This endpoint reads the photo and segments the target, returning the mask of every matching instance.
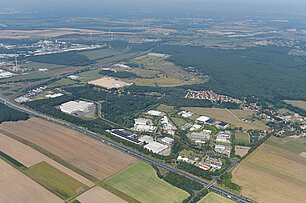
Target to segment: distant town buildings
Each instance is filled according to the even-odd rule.
[[[230,102],[240,104],[243,102],[238,99],[236,99],[228,96],[222,95],[217,94],[215,93],[211,90],[203,90],[199,91],[193,90],[188,89],[186,94],[185,97],[185,98],[194,99],[203,99],[211,101],[213,103],[221,102],[220,103],[226,102]]]

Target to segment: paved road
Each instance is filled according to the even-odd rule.
[[[205,187],[209,186],[210,188],[209,189],[219,194],[227,197],[238,202],[248,203],[252,202],[240,196],[238,196],[228,191],[210,184],[208,182],[204,181],[201,179],[184,172],[172,167],[168,166],[168,165],[150,158],[142,154],[129,149],[116,143],[103,138],[87,130],[85,130],[79,127],[50,117],[18,105],[4,98],[0,97],[0,102],[10,107],[20,111],[25,112],[29,114],[61,125],[77,131],[90,137],[97,140],[109,145],[123,152],[130,154],[130,155],[161,168],[170,171],[175,172],[188,178],[192,180],[196,181],[200,183]]]

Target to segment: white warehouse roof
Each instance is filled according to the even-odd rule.
[[[144,148],[148,149],[148,150],[152,151],[152,152],[157,154],[168,148],[168,146],[154,141],[144,146]]]
[[[61,111],[67,113],[71,114],[77,112],[88,112],[90,107],[91,108],[94,104],[94,103],[82,101],[78,102],[74,101],[68,101],[70,102],[63,103],[60,107]]]
[[[209,120],[211,118],[204,116],[200,116],[200,117],[196,119],[196,121],[205,122]]]

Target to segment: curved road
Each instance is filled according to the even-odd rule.
[[[237,195],[230,192],[207,182],[201,179],[179,170],[175,168],[170,167],[163,163],[150,158],[139,153],[129,149],[116,143],[103,138],[87,130],[85,130],[79,127],[62,121],[31,110],[16,104],[0,96],[0,102],[12,108],[29,114],[55,123],[77,131],[99,141],[109,145],[123,152],[130,154],[130,155],[161,168],[170,171],[175,172],[197,182],[201,183],[203,186],[219,194],[227,197],[238,202],[249,203],[253,202],[241,196],[237,196]]]

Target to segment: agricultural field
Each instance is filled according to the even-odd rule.
[[[95,187],[87,191],[76,198],[78,201],[86,203],[86,202],[95,203],[107,202],[122,203],[126,202],[115,195],[104,189],[98,186]]]
[[[250,141],[249,134],[245,132],[235,132],[235,144],[242,144],[246,145],[250,144]]]
[[[69,176],[63,172],[59,170],[45,162],[41,162],[39,163],[34,165],[28,168],[25,172],[29,177],[37,182],[64,200],[81,192],[89,188],[85,185]]]
[[[64,66],[64,67],[56,69],[53,69],[49,71],[48,72],[52,74],[59,75],[65,74],[68,73],[72,73],[83,69],[86,67],[80,66]]]
[[[6,122],[1,124],[0,128],[6,131],[31,142],[37,145],[59,157],[78,168],[95,177],[101,180],[103,180],[122,170],[136,161],[136,159],[95,140],[77,132],[55,124],[36,118],[32,118],[24,122]]]
[[[139,66],[138,68],[135,68],[131,71],[140,76],[144,78],[126,79],[126,81],[135,83],[136,85],[145,86],[152,86],[171,87],[183,85],[203,83],[207,81],[202,76],[198,76],[192,73],[186,71],[172,63],[160,58],[147,56],[143,56],[130,60],[130,62]]]
[[[306,110],[306,101],[291,100],[284,100],[285,102],[292,105],[303,109]]]
[[[235,201],[229,199],[218,194],[211,192],[209,193],[208,193],[205,197],[201,199],[198,203],[234,203]]]
[[[139,161],[134,164],[106,180],[106,183],[123,192],[141,202],[181,202],[188,197],[188,193],[181,190],[160,179],[156,176],[156,172],[149,164]]]
[[[265,125],[265,124],[257,120],[252,123],[247,123],[236,118],[228,111],[225,109],[215,108],[211,108],[191,107],[184,107],[181,109],[188,111],[190,111],[198,115],[203,115],[207,116],[216,120],[222,121],[233,125],[237,127],[241,127],[246,130],[251,129],[257,129],[261,130],[269,128]],[[242,115],[250,115],[251,112],[246,110],[230,110],[231,112],[239,118]],[[197,116],[193,117],[196,118]]]
[[[63,202],[62,200],[43,187],[26,176],[2,160],[0,158],[0,191],[1,189],[0,196],[1,202],[53,202],[51,203]]]
[[[45,69],[45,68],[49,70],[49,71],[54,69],[58,69],[64,67],[63,65],[52,64],[44,63],[34,62],[33,62],[26,64],[22,64],[22,68],[23,67],[33,68],[37,70],[40,69]]]
[[[306,169],[306,158],[302,157],[298,160],[297,158],[302,151],[305,151],[305,146],[302,150],[303,144],[289,140],[283,140],[280,138],[271,137],[266,143],[261,146],[239,164],[232,172],[233,176],[232,181],[242,186],[242,194],[258,202],[300,202],[304,197],[306,190],[306,176],[304,172]],[[290,142],[296,143],[294,145]]]
[[[0,132],[0,151],[1,151],[18,161],[27,167],[30,167],[43,161],[63,172],[82,183],[88,186],[93,186],[94,184],[90,181],[69,169],[49,158],[39,152],[24,144],[11,138],[4,134],[5,132],[1,133],[2,131],[1,129]]]

